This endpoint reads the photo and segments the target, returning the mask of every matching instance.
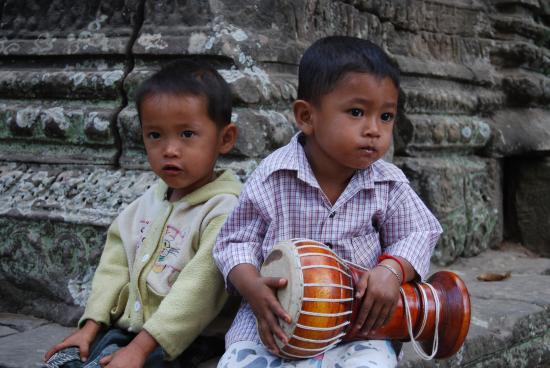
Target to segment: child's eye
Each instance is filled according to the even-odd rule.
[[[349,115],[350,114],[354,117],[360,117],[364,115],[364,111],[361,109],[357,108],[353,108],[348,111]]]
[[[153,139],[159,139],[160,137],[160,133],[156,132],[149,132],[147,135],[148,138]]]
[[[390,122],[394,120],[394,114],[392,113],[383,113],[381,116],[381,120],[384,122]]]
[[[187,131],[183,131],[181,134],[182,137],[189,138],[193,136],[194,134],[194,132],[186,130]]]

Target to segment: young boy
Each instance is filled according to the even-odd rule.
[[[93,280],[92,291],[79,324],[80,329],[47,352],[44,359],[49,360],[54,353],[69,347],[79,347],[80,357],[76,349],[61,352],[51,359],[48,366],[63,366],[63,361],[72,360],[67,366],[99,367],[151,367],[178,366],[164,360],[172,361],[181,354],[220,311],[226,300],[222,279],[212,259],[212,248],[220,228],[229,213],[237,203],[241,185],[232,172],[214,173],[214,166],[219,154],[227,153],[234,145],[237,133],[235,125],[231,123],[231,94],[228,86],[220,75],[211,67],[191,62],[177,62],[163,69],[144,82],[136,93],[136,105],[140,119],[143,139],[150,166],[160,180],[139,198],[124,209],[109,228],[106,244]]]
[[[301,132],[294,137],[288,145],[274,152],[261,163],[246,183],[238,205],[222,228],[214,249],[215,261],[226,279],[228,289],[236,289],[245,299],[226,338],[226,351],[218,367],[243,367],[253,362],[266,362],[268,367],[281,365],[274,337],[286,343],[290,337],[285,336],[276,318],[290,322],[290,317],[276,300],[275,289],[285,287],[287,280],[261,277],[258,270],[266,256],[278,241],[294,238],[310,238],[325,243],[342,258],[370,269],[356,286],[356,298],[362,303],[357,322],[350,331],[360,337],[365,337],[369,330],[382,326],[391,314],[399,297],[399,284],[417,278],[424,278],[428,270],[430,257],[441,231],[440,225],[411,188],[404,174],[395,166],[380,160],[390,146],[399,93],[399,71],[384,52],[371,42],[351,37],[329,37],[317,41],[305,52],[299,66],[298,99],[293,105],[295,119]],[[389,341],[370,341],[345,342],[315,358],[293,362],[293,366],[354,367],[364,366],[391,367],[396,365],[396,355]]]

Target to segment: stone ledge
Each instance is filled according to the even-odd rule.
[[[550,259],[534,256],[528,249],[507,243],[502,250],[489,250],[473,258],[461,259],[446,269],[457,273],[465,282],[470,292],[472,309],[472,318],[469,332],[463,348],[454,356],[449,359],[427,362],[417,357],[409,343],[405,345],[405,359],[399,364],[399,368],[436,367],[440,368],[461,367],[549,367],[550,357],[550,289],[548,288],[550,264]],[[480,274],[486,272],[504,273],[511,271],[511,277],[505,280],[496,282],[481,282],[475,278]],[[435,267],[431,271],[436,271],[441,268]]]
[[[471,295],[472,309],[472,322],[464,347],[451,359],[426,362],[418,358],[409,344],[405,344],[405,357],[399,364],[398,368],[417,368],[436,367],[440,368],[461,367],[477,368],[488,367],[542,368],[549,367],[550,357],[550,290],[547,286],[550,279],[550,259],[535,256],[523,247],[509,244],[498,250],[489,250],[475,257],[459,260],[451,267],[445,268],[456,273],[465,281]],[[19,368],[29,368],[38,366],[43,355],[48,348],[68,334],[71,329],[32,317],[4,313],[0,313],[0,367]],[[475,277],[484,272],[506,272],[511,271],[511,278],[497,282],[480,282]],[[432,272],[442,269],[434,266]],[[210,366],[214,367],[216,362],[209,362]]]

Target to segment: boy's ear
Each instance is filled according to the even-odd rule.
[[[220,140],[219,153],[224,154],[228,153],[233,147],[236,142],[237,136],[237,128],[235,124],[231,123],[223,127],[220,133]]]
[[[295,119],[297,126],[304,134],[309,135],[312,131],[313,110],[313,106],[307,101],[303,100],[296,100],[293,104],[293,110]]]

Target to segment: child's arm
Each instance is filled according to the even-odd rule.
[[[269,215],[261,211],[267,206],[264,202],[272,200],[272,196],[267,196],[263,180],[257,175],[253,174],[246,183],[239,199],[238,204],[220,231],[214,251],[214,258],[226,281],[227,289],[231,291],[236,291],[246,299],[257,319],[260,336],[267,348],[274,352],[278,350],[273,339],[274,332],[283,342],[286,338],[276,323],[276,316],[289,320],[288,316],[277,301],[273,288],[286,286],[286,280],[262,278],[258,271],[263,260],[262,249],[262,243],[268,227]]]
[[[115,306],[119,304],[119,297],[123,288],[129,283],[129,274],[127,256],[119,232],[118,217],[109,228],[106,241],[99,264],[95,272],[92,284],[92,290],[90,296],[87,301],[85,311],[79,322],[80,327],[85,321],[90,319],[107,326],[111,325],[111,312]]]
[[[408,184],[403,182],[396,182],[392,188],[384,222],[380,227],[380,238],[383,248],[383,253],[395,257],[401,264],[405,273],[405,276],[397,261],[386,259],[380,263],[390,267],[397,273],[398,277],[390,270],[384,267],[375,267],[361,279],[357,286],[357,297],[364,297],[359,315],[353,328],[357,332],[360,328],[362,335],[366,335],[371,329],[381,327],[391,316],[399,298],[400,281],[406,282],[415,279],[423,279],[428,272],[430,259],[433,250],[442,231],[438,221]]]
[[[243,263],[233,268],[230,272],[228,277],[232,284],[249,303],[257,319],[258,329],[259,334],[262,341],[273,354],[278,354],[278,349],[273,337],[275,335],[286,344],[289,340],[279,325],[277,320],[277,316],[290,324],[291,318],[282,307],[278,301],[275,294],[275,290],[286,286],[287,280],[282,278],[262,277],[255,265]]]

